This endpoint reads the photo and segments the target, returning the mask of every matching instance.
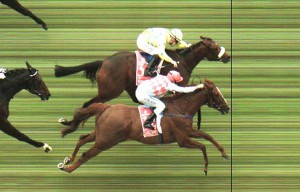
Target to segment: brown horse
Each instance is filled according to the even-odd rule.
[[[102,103],[95,103],[86,108],[82,108],[76,111],[74,115],[74,120],[70,126],[62,130],[62,135],[63,137],[68,134],[75,131],[78,127],[80,123],[85,121],[90,117],[96,115],[96,128],[89,134],[81,136],[73,153],[69,158],[66,158],[65,162],[58,164],[58,168],[67,172],[71,172],[87,161],[101,152],[114,146],[121,142],[128,140],[134,140],[146,144],[159,144],[158,136],[144,138],[142,133],[141,122],[139,118],[139,113],[137,107],[128,106],[120,104],[116,105],[109,105]],[[195,148],[201,149],[204,157],[204,171],[207,175],[208,159],[205,145],[192,140],[189,138],[203,138],[212,142],[221,153],[224,158],[228,159],[225,151],[222,146],[209,135],[201,131],[196,130],[192,128],[193,121],[192,118],[200,107],[206,104],[210,107],[217,109],[223,114],[230,112],[229,111],[229,107],[225,99],[219,89],[210,80],[205,80],[204,88],[188,94],[179,94],[173,97],[167,98],[164,101],[167,107],[162,120],[162,124],[164,139],[164,143],[170,143],[177,142],[180,147]],[[86,152],[72,165],[65,165],[75,160],[74,159],[79,149],[84,143],[95,141],[94,146]]]
[[[35,95],[39,96],[43,100],[48,100],[51,95],[41,76],[36,69],[31,66],[28,62],[26,62],[27,68],[16,69],[14,70],[9,70],[5,73],[6,79],[0,79],[0,130],[8,135],[13,137],[19,140],[27,143],[37,148],[43,147],[44,151],[47,152],[51,151],[53,149],[46,143],[36,141],[30,138],[26,135],[17,130],[8,120],[9,114],[9,103],[14,96],[19,92],[24,89]]]
[[[27,16],[34,20],[37,24],[41,25],[44,30],[48,30],[48,28],[45,22],[41,19],[35,15],[28,9],[23,6],[16,0],[0,0],[1,3],[8,6],[9,7],[20,13],[25,16]]]
[[[64,67],[56,65],[55,68],[55,76],[59,77],[68,75],[82,71],[86,71],[86,77],[93,81],[97,78],[98,90],[98,95],[89,101],[84,103],[83,107],[86,107],[93,103],[99,102],[103,103],[117,97],[118,97],[125,89],[134,102],[138,103],[135,95],[136,85],[136,55],[132,52],[119,52],[102,61],[97,61],[73,67]],[[167,54],[176,61],[180,61],[177,69],[183,77],[183,82],[179,85],[186,85],[190,78],[193,70],[199,62],[206,58],[210,61],[219,61],[226,63],[230,61],[230,57],[226,52],[219,58],[218,58],[221,48],[215,41],[210,38],[200,36],[201,41],[186,49],[174,50],[166,50]],[[170,65],[164,62],[165,67],[161,69],[161,74],[166,75],[169,71],[174,69],[173,65]],[[61,123],[65,125],[70,125],[70,122],[64,119]]]

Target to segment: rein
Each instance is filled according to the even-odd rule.
[[[174,106],[175,110],[180,114],[171,114],[173,113],[167,114],[169,113],[164,114],[164,116],[175,117],[180,117],[189,119],[193,119],[193,116],[188,114],[188,115],[181,114],[180,110],[178,109],[174,100],[172,102]],[[198,130],[200,130],[201,122],[201,108],[199,108],[198,111],[198,117],[197,126]],[[205,89],[202,89],[200,93],[204,94],[205,96],[206,94],[206,93]]]
[[[179,117],[191,119],[194,117],[192,115],[188,115],[178,114],[164,114],[164,116],[175,117]]]

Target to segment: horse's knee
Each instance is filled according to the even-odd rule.
[[[187,140],[185,139],[183,140],[181,140],[177,141],[179,147],[181,148],[186,147]]]

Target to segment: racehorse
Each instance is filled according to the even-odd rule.
[[[93,103],[99,102],[103,103],[117,97],[118,97],[125,89],[135,103],[139,103],[135,96],[136,84],[136,55],[132,52],[119,52],[102,61],[96,61],[73,67],[64,67],[56,65],[55,68],[55,76],[58,77],[69,75],[82,71],[86,71],[86,77],[93,81],[97,80],[98,88],[98,95],[82,105],[86,107]],[[193,70],[199,62],[206,58],[210,61],[219,61],[226,63],[230,61],[230,57],[225,51],[220,57],[219,54],[222,49],[215,41],[210,38],[200,36],[201,41],[186,49],[170,50],[166,50],[167,54],[176,61],[180,61],[177,69],[183,77],[183,82],[179,85],[186,85],[190,78]],[[174,70],[173,65],[164,64],[165,67],[161,69],[161,74],[166,75],[170,70]],[[70,122],[63,118],[62,124],[66,125],[70,125]]]
[[[20,13],[25,16],[28,16],[34,20],[37,24],[41,25],[44,30],[47,30],[48,28],[45,22],[40,19],[40,18],[35,15],[28,9],[23,6],[16,0],[0,0],[1,3],[8,6],[9,7]]]
[[[6,77],[4,79],[0,79],[0,130],[1,130],[8,135],[13,137],[19,140],[27,143],[37,148],[43,147],[44,151],[47,152],[51,151],[52,149],[47,143],[43,143],[32,139],[27,136],[19,131],[8,121],[9,111],[9,103],[14,96],[19,92],[24,89],[35,95],[39,96],[43,100],[48,100],[51,94],[48,89],[37,70],[31,66],[28,62],[26,62],[27,68],[23,68],[12,70],[8,70],[5,74]]]
[[[146,144],[159,144],[158,136],[150,137],[143,137],[140,118],[137,107],[129,106],[120,104],[114,105],[110,105],[102,103],[96,103],[85,108],[81,108],[76,111],[73,116],[74,120],[70,126],[61,131],[63,137],[77,129],[80,123],[85,121],[92,116],[96,116],[95,129],[89,134],[81,136],[73,153],[70,157],[67,157],[63,163],[58,164],[58,168],[67,172],[71,172],[87,161],[101,152],[106,150],[116,145],[121,142],[129,140],[134,140]],[[163,129],[164,143],[170,143],[177,142],[180,147],[191,148],[196,148],[201,149],[204,157],[204,171],[207,175],[208,159],[205,145],[190,139],[193,138],[203,138],[212,142],[221,153],[223,158],[229,159],[223,147],[208,134],[202,131],[196,130],[192,128],[193,121],[192,118],[200,107],[206,104],[210,107],[218,110],[223,114],[228,113],[230,109],[225,99],[219,89],[210,81],[206,79],[204,83],[204,88],[188,94],[181,93],[173,97],[165,98],[165,102],[167,109],[164,114],[161,124]],[[96,142],[88,151],[84,152],[80,158],[74,163],[70,165],[66,165],[74,160],[79,148],[86,143],[94,141]]]

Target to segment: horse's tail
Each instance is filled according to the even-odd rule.
[[[97,114],[102,114],[110,105],[102,103],[96,103],[92,104],[86,108],[80,108],[76,110],[73,116],[73,120],[70,126],[66,128],[61,131],[62,137],[66,136],[66,135],[75,131],[76,131],[80,123],[84,123],[86,121],[91,117],[96,115]]]
[[[93,62],[83,64],[81,65],[70,67],[65,67],[57,65],[55,65],[55,77],[61,77],[77,73],[81,71],[84,71],[85,76],[88,80],[89,78],[93,84],[95,83],[97,71],[101,68],[103,61],[98,60]]]

